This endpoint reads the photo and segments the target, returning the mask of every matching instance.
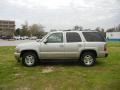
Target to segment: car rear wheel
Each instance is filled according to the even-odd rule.
[[[37,60],[37,55],[35,53],[31,52],[25,52],[22,56],[22,64],[29,67],[34,66],[36,65],[38,58]]]
[[[81,59],[83,65],[88,66],[92,66],[96,63],[96,59],[94,54],[91,52],[86,52],[82,54]]]

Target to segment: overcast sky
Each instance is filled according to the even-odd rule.
[[[16,28],[18,27],[26,21],[28,21],[29,24],[37,23],[38,24],[42,24],[45,28],[46,30],[55,29],[67,29],[71,28],[76,25],[79,25],[84,27],[85,28],[89,28],[94,29],[94,28],[99,26],[100,27],[107,28],[111,27],[116,26],[119,24],[120,24],[120,0],[0,0],[0,19],[5,20],[15,20],[16,22]]]

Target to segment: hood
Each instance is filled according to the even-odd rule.
[[[28,49],[32,49],[38,47],[40,44],[40,42],[35,42],[37,41],[33,42],[23,43],[16,46],[16,48],[21,48]]]
[[[22,43],[16,46],[22,46],[33,45],[39,44],[39,42],[35,42],[37,41],[33,42]]]

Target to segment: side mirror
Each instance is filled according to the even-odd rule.
[[[45,45],[47,42],[47,40],[45,40],[44,43]]]

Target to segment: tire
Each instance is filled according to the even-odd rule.
[[[33,52],[25,52],[22,56],[22,63],[24,66],[31,67],[36,65],[38,60],[37,55]]]
[[[89,52],[84,52],[81,56],[81,61],[84,66],[89,66],[87,67],[92,66],[96,63],[96,58],[94,54],[95,53]]]

